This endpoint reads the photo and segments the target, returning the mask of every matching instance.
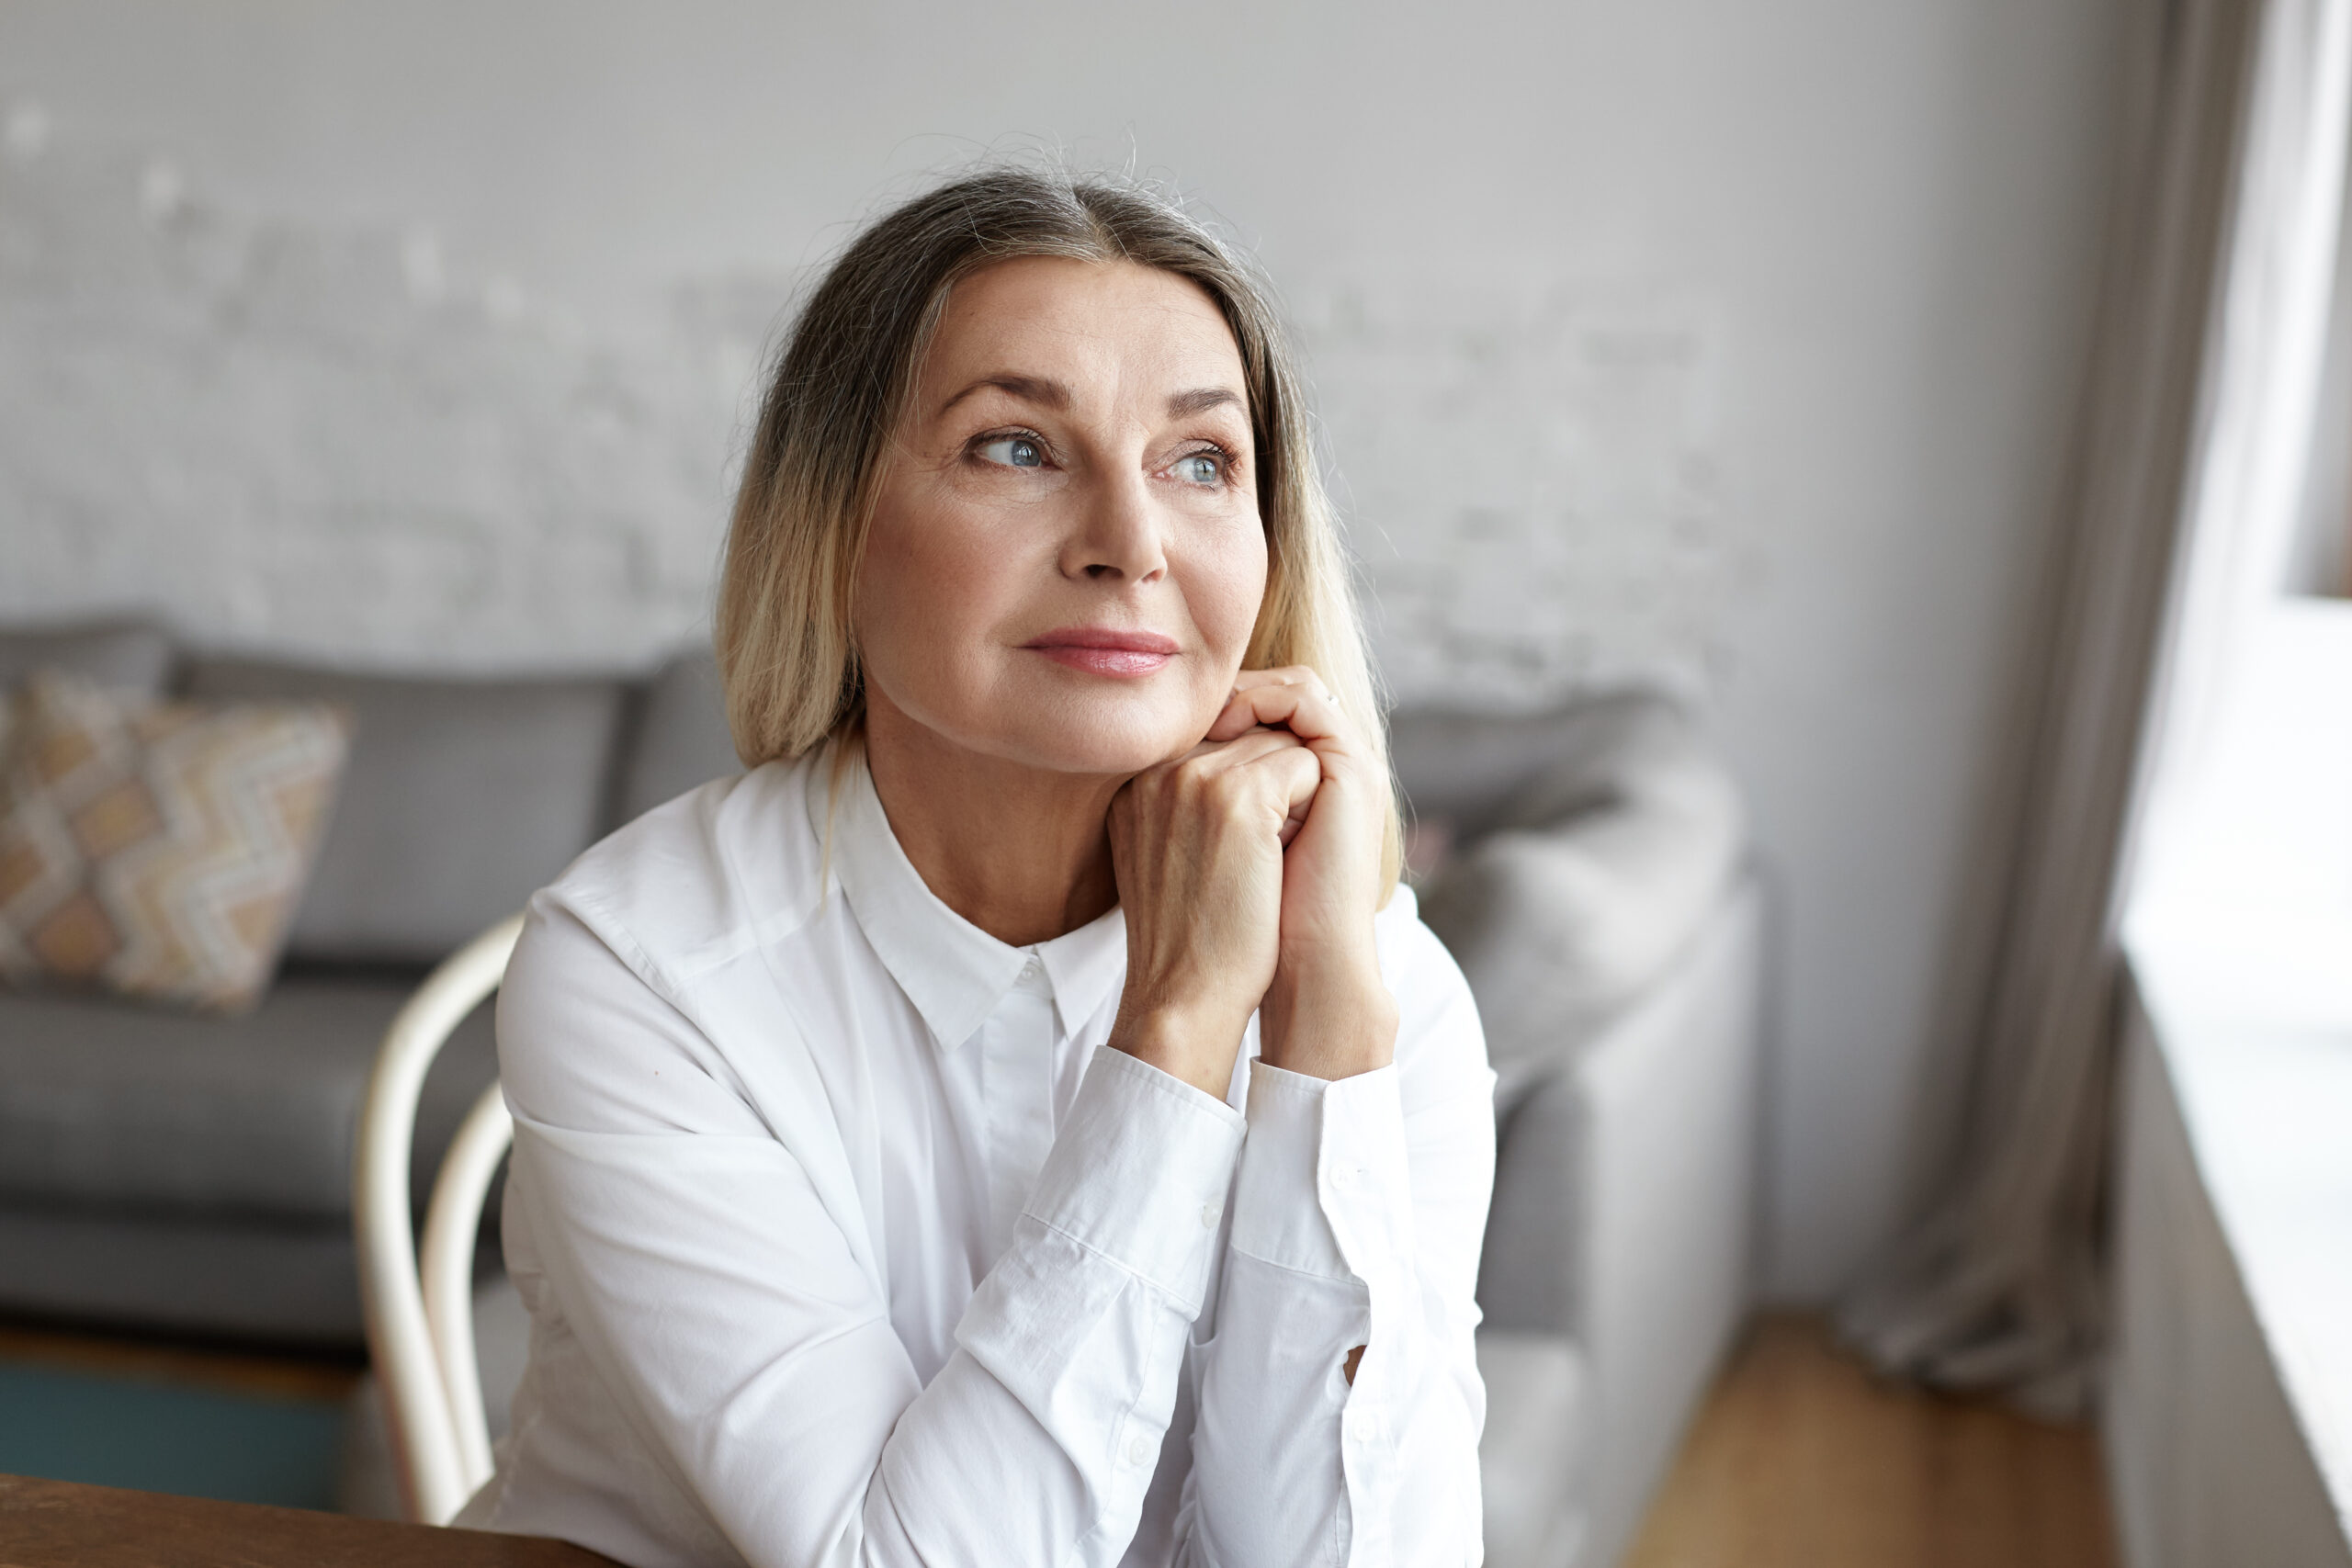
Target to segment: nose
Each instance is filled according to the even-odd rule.
[[[1060,565],[1066,577],[1140,584],[1155,581],[1168,570],[1162,527],[1145,475],[1132,470],[1115,479],[1107,478],[1087,497],[1081,515],[1065,544]]]

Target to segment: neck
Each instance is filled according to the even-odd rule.
[[[932,892],[963,919],[1009,945],[1027,945],[1062,935],[1104,914],[1118,902],[1106,826],[1110,804],[1125,777],[1054,773],[970,751],[910,718],[869,689],[865,730],[866,759],[881,805],[899,844]]]

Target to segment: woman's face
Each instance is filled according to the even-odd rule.
[[[1227,699],[1257,618],[1268,569],[1243,369],[1232,334],[1212,299],[1187,279],[1134,265],[1025,257],[988,267],[952,290],[903,429],[891,447],[858,581],[854,622],[871,705],[890,707],[961,748],[1055,772],[1135,773],[1197,744]]]

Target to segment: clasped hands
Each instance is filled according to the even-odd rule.
[[[1397,1011],[1379,971],[1372,927],[1381,891],[1388,783],[1366,743],[1311,669],[1294,667],[1241,673],[1232,696],[1199,746],[1130,780],[1114,800],[1109,819],[1113,861],[1129,939],[1127,979],[1109,1043],[1223,1100],[1250,1014],[1260,1011],[1261,1059],[1287,1070],[1334,1080],[1386,1066],[1393,1059]]]

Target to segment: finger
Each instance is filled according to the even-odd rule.
[[[1279,806],[1286,820],[1283,842],[1304,819],[1323,777],[1320,760],[1298,737],[1285,730],[1254,729],[1233,741],[1199,748],[1194,759],[1210,770],[1220,773],[1248,771],[1259,773],[1264,782],[1257,786],[1270,808]]]
[[[1318,683],[1320,675],[1312,666],[1293,665],[1261,670],[1239,671],[1234,682],[1234,689],[1238,691],[1268,685],[1289,685]]]
[[[1262,719],[1260,714],[1288,714],[1301,695],[1318,694],[1336,710],[1337,705],[1317,674],[1305,667],[1292,667],[1282,670],[1243,672],[1207,734],[1212,738],[1237,735],[1254,726],[1272,722],[1290,728],[1286,719]]]
[[[1322,762],[1300,738],[1287,730],[1255,728],[1227,742],[1204,742],[1162,771],[1186,770],[1196,775],[1255,773],[1248,793],[1278,817],[1277,831],[1280,843],[1286,848],[1304,825],[1322,777]]]
[[[1284,813],[1279,834],[1280,840],[1285,848],[1304,825],[1322,781],[1321,764],[1309,749],[1298,744],[1288,751],[1270,753],[1259,765],[1274,773],[1283,795]]]
[[[1251,727],[1283,727],[1307,742],[1334,742],[1352,748],[1355,728],[1319,678],[1302,681],[1263,683],[1237,689],[1209,731],[1210,739],[1242,733]]]
[[[1278,830],[1278,840],[1283,848],[1287,849],[1306,825],[1311,811],[1314,797],[1311,794],[1306,799],[1291,804],[1286,812],[1283,822]]]
[[[1204,740],[1185,755],[1187,761],[1206,762],[1217,767],[1247,766],[1275,751],[1304,749],[1305,741],[1295,734],[1284,728],[1253,726],[1225,740]]]

